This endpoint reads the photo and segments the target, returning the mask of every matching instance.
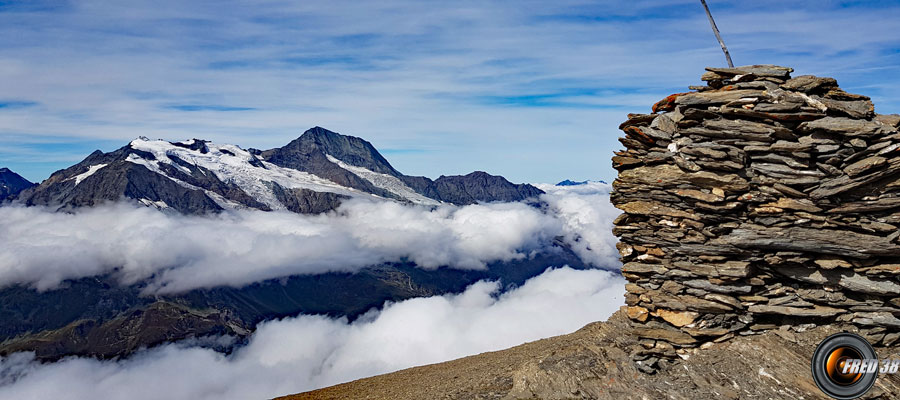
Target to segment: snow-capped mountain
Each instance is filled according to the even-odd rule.
[[[153,280],[126,281],[121,264],[130,263],[145,268],[152,262],[114,250],[112,259],[81,258],[88,268],[116,267],[116,272],[68,280],[58,288],[39,292],[24,284],[0,286],[0,355],[29,351],[40,361],[53,361],[72,356],[107,358],[126,357],[139,349],[190,338],[231,336],[244,343],[260,322],[303,313],[355,318],[390,301],[457,292],[480,280],[500,281],[512,288],[543,272],[549,266],[590,267],[562,237],[544,238],[545,243],[528,251],[527,257],[490,261],[478,270],[450,268],[426,269],[404,255],[382,257],[376,247],[354,250],[357,255],[331,257],[330,252],[356,248],[354,244],[340,245],[348,237],[327,229],[322,233],[292,236],[294,246],[267,262],[269,244],[250,243],[249,249],[235,250],[221,243],[222,258],[208,262],[210,274],[224,273],[243,262],[223,261],[244,254],[260,264],[235,267],[241,269],[271,268],[285,275],[241,286],[226,284],[181,292],[146,294]],[[78,164],[56,172],[39,185],[21,192],[15,201],[64,211],[124,200],[174,213],[200,214],[230,209],[285,210],[301,213],[319,213],[334,209],[346,199],[363,197],[380,201],[429,205],[522,200],[544,193],[533,186],[512,184],[502,177],[476,172],[463,176],[442,176],[435,180],[401,174],[367,141],[314,127],[283,147],[263,151],[195,139],[177,142],[139,138],[112,152],[95,151]],[[204,262],[204,250],[190,248],[159,272],[160,276]],[[442,236],[446,232],[469,232],[480,227],[478,223],[461,221],[465,229],[443,228],[434,221],[423,221],[423,234]],[[85,246],[78,234],[57,233],[50,227],[47,242],[81,243],[70,247],[77,253]],[[184,226],[198,227],[186,236],[208,233],[203,226],[229,229],[218,219],[191,219]],[[169,252],[168,245],[132,232],[130,237],[144,239],[137,252]],[[17,242],[12,254],[39,253],[46,249]],[[316,263],[327,264],[328,272],[306,272],[305,267]],[[119,245],[98,238],[99,254]],[[181,215],[169,217],[152,212],[152,221],[178,221]],[[385,231],[372,231],[356,241],[367,241]],[[311,246],[328,242],[322,251],[311,251]],[[25,208],[8,213],[39,211]],[[179,228],[149,228],[174,232]],[[484,215],[482,210],[463,219]],[[313,220],[337,221],[340,217]],[[258,219],[261,213],[247,213]],[[55,215],[67,221],[71,216]],[[266,233],[255,237],[272,237]]]
[[[0,201],[16,195],[22,191],[35,185],[7,168],[0,168]]]
[[[80,163],[55,173],[41,184],[19,194],[17,200],[29,205],[46,205],[65,210],[129,198],[148,206],[191,214],[214,212],[226,209],[288,210],[300,213],[319,213],[334,209],[345,199],[362,197],[436,206],[441,203],[464,204],[497,201],[518,201],[541,194],[540,190],[530,185],[511,183],[502,177],[476,172],[463,176],[441,176],[438,180],[402,175],[369,142],[357,137],[341,135],[316,126],[283,147],[263,151],[196,139],[178,142],[138,138],[118,150],[106,153],[97,150]]]

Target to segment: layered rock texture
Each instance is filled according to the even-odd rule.
[[[852,326],[876,345],[890,346],[900,339],[900,155],[900,115],[876,115],[870,98],[842,91],[834,79],[811,76],[791,77],[792,68],[767,65],[731,68],[708,68],[701,78],[708,85],[692,87],[693,92],[670,95],[652,107],[653,114],[632,115],[620,127],[626,135],[619,140],[627,149],[617,152],[612,164],[619,171],[611,198],[614,205],[625,212],[614,223],[627,284],[626,304],[642,348],[632,355],[646,373],[688,349],[777,328],[803,329],[815,325]]]

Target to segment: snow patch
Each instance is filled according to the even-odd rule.
[[[158,209],[162,209],[169,208],[169,206],[163,201],[154,201],[144,198],[143,198],[138,201],[140,202],[146,206],[150,207],[150,206],[154,207]]]
[[[385,190],[411,202],[424,205],[438,205],[442,203],[435,200],[419,194],[409,187],[398,178],[391,175],[374,172],[365,168],[351,165],[344,162],[330,155],[326,154],[327,159],[342,168],[368,181],[377,187]]]
[[[256,200],[265,204],[274,211],[287,209],[277,198],[273,190],[273,182],[285,188],[291,189],[296,188],[312,190],[318,192],[329,192],[354,197],[364,196],[371,198],[368,193],[339,185],[331,181],[309,173],[282,167],[260,160],[249,152],[235,145],[206,143],[208,152],[204,153],[175,145],[163,140],[149,140],[141,138],[129,143],[132,148],[153,154],[156,160],[148,160],[133,154],[128,157],[126,161],[144,165],[152,171],[168,177],[183,186],[199,190],[204,190],[164,174],[158,165],[162,163],[172,165],[190,175],[189,169],[172,161],[171,156],[210,171],[222,182],[234,184]],[[244,208],[243,206],[227,200],[213,192],[205,190],[203,191],[224,208]],[[193,142],[187,141],[181,143],[188,144]]]
[[[95,173],[99,170],[107,166],[109,164],[98,164],[89,167],[88,171],[70,178],[66,180],[75,180],[75,187],[82,181]]]

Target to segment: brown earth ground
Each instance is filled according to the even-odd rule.
[[[811,379],[810,358],[820,341],[838,330],[832,326],[814,328],[806,331],[778,330],[750,336],[742,336],[701,350],[653,375],[638,372],[630,356],[630,349],[638,343],[622,310],[605,322],[592,323],[571,334],[541,340],[500,351],[481,354],[443,363],[412,368],[282,398],[291,400],[334,399],[577,399],[826,399]],[[900,375],[879,375],[876,385],[863,399],[900,399]],[[880,358],[900,358],[900,347],[875,348]]]

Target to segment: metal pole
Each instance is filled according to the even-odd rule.
[[[719,31],[708,7],[705,0],[701,0],[701,2],[704,7],[714,33],[726,57],[728,65],[730,68],[734,67],[731,57],[727,48],[723,40],[720,35]]]

